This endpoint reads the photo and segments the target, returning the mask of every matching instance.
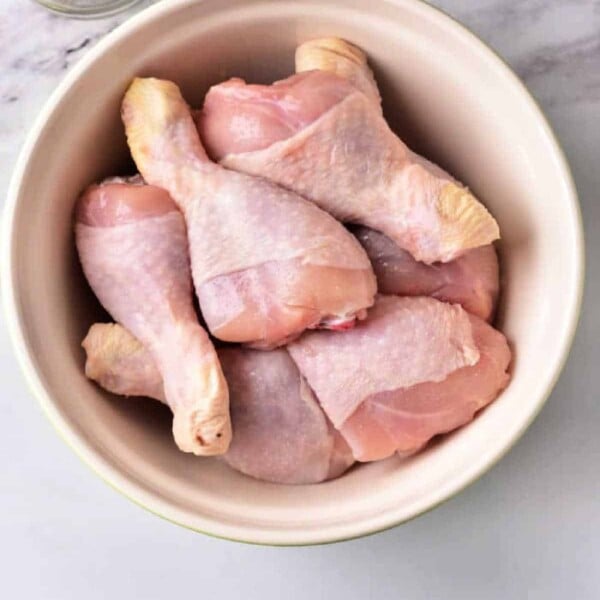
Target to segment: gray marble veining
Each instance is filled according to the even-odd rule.
[[[131,15],[152,3],[148,0],[119,15],[99,20],[82,20],[68,19],[54,14],[29,0],[0,0],[0,190],[6,189],[18,150],[33,120],[50,94],[71,66],[95,43]]]
[[[600,586],[600,370],[597,365],[600,354],[600,196],[600,0],[434,0],[434,4],[464,23],[498,52],[523,79],[545,111],[569,158],[580,195],[586,233],[588,272],[581,325],[567,366],[545,409],[515,449],[479,482],[437,510],[397,529],[369,538],[331,547],[296,549],[253,548],[217,541],[183,531],[150,516],[126,502],[80,465],[51,429],[24,386],[3,326],[0,330],[0,555],[5,554],[2,586],[10,598],[53,598],[68,599],[200,597],[273,599],[424,598],[504,600],[510,598],[596,600]],[[129,16],[152,2],[148,0],[120,16],[96,21],[67,20],[51,14],[29,0],[0,0],[0,190],[5,191],[22,139],[45,100],[70,67],[102,37]]]

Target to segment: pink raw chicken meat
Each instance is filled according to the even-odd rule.
[[[289,352],[319,400],[327,415],[349,443],[355,458],[361,461],[379,460],[397,452],[410,453],[419,449],[434,435],[449,431],[470,421],[475,412],[493,400],[508,382],[507,369],[511,354],[504,336],[478,318],[467,314],[460,306],[446,304],[431,298],[404,298],[381,296],[369,313],[368,319],[349,332],[333,332],[307,333],[289,346]]]
[[[207,334],[200,325],[192,303],[192,287],[186,233],[183,217],[165,191],[155,187],[113,180],[113,182],[88,188],[77,204],[75,230],[77,247],[85,275],[96,296],[110,314],[139,338],[151,353],[164,382],[165,397],[174,414],[173,431],[175,441],[181,450],[200,455],[221,454],[227,450],[231,437],[227,386],[214,348]]]
[[[341,221],[359,223],[383,232],[418,260],[428,263],[450,261],[472,248],[488,244],[499,237],[498,225],[486,209],[472,194],[441,169],[411,151],[389,128],[382,115],[377,89],[363,52],[342,40],[331,38],[305,43],[297,49],[296,69],[303,72],[270,86],[245,84],[242,80],[235,79],[210,88],[197,121],[203,139],[212,156],[226,166],[235,170],[265,177],[313,201]]]
[[[357,460],[370,461],[384,458],[397,451],[401,454],[411,454],[423,447],[433,436],[450,431],[472,420],[476,412],[494,400],[502,389],[507,385],[509,378],[507,371],[511,358],[511,353],[505,338],[501,333],[475,316],[471,316],[474,338],[480,353],[480,360],[473,366],[461,368],[453,372],[443,382],[418,384],[410,388],[381,393],[367,398],[342,426],[341,432],[352,448]]]
[[[280,349],[269,352],[231,348],[217,351],[229,386],[233,439],[228,451],[222,458],[233,468],[256,478],[273,482],[293,484],[314,483],[339,476],[354,462],[349,447],[325,417],[313,394],[285,349]],[[160,373],[150,353],[124,328],[115,324],[94,324],[83,342],[87,354],[86,375],[111,392],[126,395],[145,395],[165,402]]]
[[[392,294],[402,296],[430,296],[446,302],[461,304],[469,312],[487,321],[493,318],[499,291],[499,268],[497,254],[493,245],[482,246],[468,251],[460,257],[448,263],[435,263],[430,265],[417,261],[406,251],[402,249],[384,234],[365,227],[355,227],[353,231],[369,256],[377,278],[379,292],[383,294]]]
[[[356,317],[362,318],[374,299],[376,283],[368,258],[358,242],[334,219],[311,203],[263,179],[227,170],[209,160],[202,146],[188,107],[175,83],[154,79],[135,79],[123,100],[123,118],[132,155],[145,180],[167,190],[183,212],[187,223],[193,277],[202,312],[211,333],[221,339],[266,348],[282,344],[298,335],[307,327],[350,327]]]

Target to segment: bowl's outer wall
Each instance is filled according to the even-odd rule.
[[[47,412],[69,443],[107,480],[136,501],[167,518],[204,532],[245,541],[284,544],[328,542],[375,531],[415,516],[455,493],[491,465],[517,438],[542,405],[563,364],[577,319],[582,275],[581,225],[574,190],[563,156],[539,110],[517,80],[496,56],[464,29],[431,7],[414,1],[376,2],[370,0],[282,2],[249,2],[245,0],[169,1],[147,10],[102,41],[67,78],[46,108],[19,161],[9,200],[4,279],[10,327],[28,377]],[[72,208],[82,188],[103,176],[132,172],[119,115],[120,99],[133,75],[151,75],[176,80],[191,105],[199,105],[208,87],[232,75],[266,83],[292,73],[294,49],[299,42],[321,35],[339,35],[359,45],[368,53],[382,91],[387,120],[413,146],[467,183],[500,221],[503,288],[500,325],[515,349],[512,383],[498,400],[469,425],[410,460],[394,459],[357,468],[338,480],[316,486],[287,487],[261,483],[235,473],[214,460],[202,460],[180,453],[171,441],[169,412],[144,400],[113,398],[85,379],[80,342],[91,322],[104,316],[84,282],[75,256],[72,233]]]

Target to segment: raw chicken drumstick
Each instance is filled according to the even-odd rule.
[[[313,204],[263,179],[227,170],[209,160],[202,146],[189,109],[176,85],[169,81],[137,78],[131,85],[123,101],[122,114],[132,155],[145,180],[168,191],[183,212],[187,223],[193,278],[203,315],[212,334],[222,340],[246,343],[263,348],[280,345],[300,334],[304,329],[317,327],[348,328],[373,302],[377,285],[368,258],[358,242],[334,219]]]
[[[210,88],[198,120],[198,126],[209,153],[227,167],[243,172],[262,176],[304,196],[342,221],[362,224],[384,233],[418,260],[428,263],[449,261],[463,254],[466,250],[488,244],[499,237],[498,224],[482,204],[467,190],[441,169],[411,151],[389,128],[382,115],[378,92],[362,51],[340,39],[331,38],[302,44],[297,51],[297,70],[316,69],[300,73],[270,86],[245,84],[242,80],[235,79]]]
[[[315,399],[313,394],[285,349],[279,349],[268,352],[236,348],[218,349],[218,354],[229,385],[232,423],[234,435],[228,452],[222,457],[232,468],[259,479],[280,483],[298,484],[313,483],[337,477],[354,462],[348,445],[327,419]],[[86,375],[111,392],[124,395],[144,395],[165,402],[161,376],[151,355],[137,339],[121,326],[116,324],[95,324],[90,329],[83,343],[87,355]]]
[[[470,250],[458,258],[446,263],[435,263],[430,265],[417,261],[406,251],[402,249],[384,234],[365,227],[354,227],[353,232],[365,249],[371,261],[378,283],[378,291],[383,294],[392,294],[402,296],[429,296],[447,302],[460,304],[467,311],[489,322],[493,319],[499,291],[499,266],[495,248],[491,244]]]
[[[217,355],[207,334],[200,325],[192,303],[192,289],[186,233],[183,217],[166,192],[158,187],[112,181],[112,183],[90,186],[77,203],[75,232],[77,247],[85,275],[96,296],[109,313],[141,340],[151,353],[164,382],[165,397],[174,414],[173,433],[176,442],[181,450],[199,455],[216,455],[226,452],[231,439],[231,429],[227,387]]]
[[[365,227],[357,227],[354,231],[370,258],[377,276],[379,293],[416,296],[424,295],[431,296],[447,302],[458,302],[469,312],[489,321],[493,318],[499,290],[499,266],[495,248],[490,244],[469,250],[459,257],[447,263],[425,264],[416,260],[384,234]],[[316,70],[331,72],[350,81],[354,86],[371,95],[379,106],[381,100],[376,82],[366,60],[365,54],[354,46],[338,38],[323,38],[306,42],[297,48],[295,60],[297,73]],[[424,165],[442,178],[452,180],[451,176],[427,161]],[[414,155],[414,159],[424,161],[422,157]]]
[[[324,411],[349,444],[356,459],[362,461],[378,460],[398,452],[405,454],[417,451],[434,435],[447,432],[469,422],[476,412],[495,399],[508,382],[507,369],[511,355],[505,337],[482,320],[465,312],[460,306],[446,304],[432,298],[401,298],[390,296],[379,296],[367,319],[348,332],[308,332],[288,346],[288,351],[317,397]]]

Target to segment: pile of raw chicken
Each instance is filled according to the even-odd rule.
[[[432,437],[466,424],[507,385],[511,353],[505,337],[490,325],[499,289],[498,261],[492,242],[500,236],[496,221],[469,191],[440,168],[413,152],[390,130],[382,114],[378,88],[363,52],[341,39],[329,38],[305,42],[296,51],[296,74],[272,85],[252,85],[235,78],[210,88],[201,111],[192,111],[173,82],[149,78],[135,78],[124,96],[122,116],[130,150],[140,174],[130,178],[112,178],[85,190],[76,207],[76,244],[88,283],[116,323],[93,325],[83,343],[87,354],[86,375],[114,394],[152,397],[167,404],[173,413],[173,436],[180,450],[203,456],[221,456],[231,467],[256,478],[281,483],[316,483],[339,476],[356,461],[371,461],[418,452]]]

